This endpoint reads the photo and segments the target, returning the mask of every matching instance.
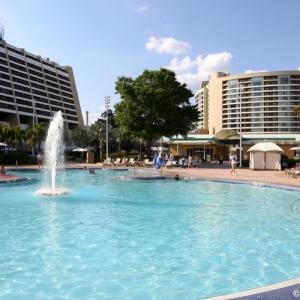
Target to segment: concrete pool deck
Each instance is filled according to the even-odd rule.
[[[188,168],[184,169],[179,167],[169,168],[164,167],[155,174],[161,176],[174,177],[177,173],[182,180],[185,177],[208,179],[213,179],[241,181],[255,182],[298,187],[300,188],[300,178],[296,178],[286,175],[284,171],[262,170],[254,170],[252,171],[247,168],[237,168],[236,170],[237,176],[231,176],[230,171],[230,166],[223,164],[223,166],[216,166],[215,168],[213,163],[207,163],[199,168]],[[85,167],[88,169],[102,169],[102,164],[72,163],[66,163],[65,168],[78,169]],[[7,174],[3,176],[0,176],[0,181],[15,179],[19,177],[14,174],[9,174],[11,170],[16,171],[16,166],[6,166]],[[19,166],[19,170],[29,169],[38,170],[37,165],[30,165],[26,166]],[[144,167],[135,167],[137,177],[138,175],[138,170],[144,170],[156,172],[154,168]],[[104,170],[110,170],[115,169],[119,170],[124,169],[124,167],[106,167]],[[125,167],[126,169],[133,169],[133,167]]]
[[[140,177],[139,170],[145,170],[151,172],[155,172],[152,178],[166,177],[171,178],[178,174],[180,178],[211,180],[247,182],[260,185],[265,184],[298,188],[300,188],[300,179],[298,178],[289,177],[284,171],[262,170],[256,170],[252,171],[247,168],[237,168],[236,170],[237,176],[230,176],[231,167],[226,164],[222,166],[216,166],[212,163],[208,163],[199,168],[190,168],[183,169],[178,167],[170,168],[163,167],[162,171],[158,169],[158,173],[154,168],[140,167],[135,167],[135,176]],[[200,298],[198,299],[215,300],[235,299],[238,300],[265,299],[285,300],[298,298],[300,298],[300,278],[295,278],[295,279],[264,287],[258,288],[236,293],[209,298]],[[133,167],[109,167],[103,168],[101,164],[73,163],[66,163],[64,168],[71,169],[79,169],[86,167],[86,173],[90,169],[101,169],[107,171],[115,169],[118,170],[122,170],[133,169]],[[23,172],[20,172],[20,177],[14,174],[10,174],[10,171],[16,171],[16,166],[6,166],[7,174],[0,176],[0,183],[15,183],[22,180],[26,180],[26,178],[21,176]],[[35,164],[30,166],[19,166],[19,170],[39,170]]]

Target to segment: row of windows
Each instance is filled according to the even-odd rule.
[[[18,58],[8,55],[9,60],[12,61],[13,61],[21,65],[25,65],[25,61],[23,60],[18,59]]]
[[[13,105],[8,104],[4,103],[1,103],[0,101],[0,108],[4,109],[8,109],[9,110],[15,111],[15,106]]]
[[[14,85],[14,89],[17,90],[25,91],[26,92],[31,93],[30,89],[26,87],[15,84]]]

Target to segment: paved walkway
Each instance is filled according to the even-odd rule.
[[[210,163],[205,163],[201,168],[188,168],[184,169],[179,167],[167,168],[163,167],[162,170],[158,170],[158,174],[162,174],[164,176],[170,176],[174,177],[177,173],[180,178],[186,177],[190,177],[212,179],[222,179],[242,181],[259,182],[267,183],[271,184],[293,186],[300,187],[300,178],[293,178],[286,175],[284,171],[262,170],[256,170],[252,171],[247,168],[237,168],[236,170],[237,176],[231,176],[230,172],[231,170],[229,165],[225,164],[222,167],[218,166],[214,167],[214,164]],[[102,168],[102,164],[71,163],[65,163],[66,168],[79,168],[85,167],[88,169],[97,169]],[[16,170],[16,166],[6,166],[7,174],[3,176],[0,176],[0,181],[13,180],[19,178],[19,176],[11,175],[9,171],[12,170]],[[38,169],[36,165],[20,166],[19,169]],[[135,167],[136,170],[143,169],[141,170],[155,171],[154,168]],[[134,167],[128,167],[128,169],[132,169]],[[112,169],[109,167],[105,169]]]

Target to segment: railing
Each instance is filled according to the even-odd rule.
[[[290,211],[292,212],[293,211],[293,207],[292,207],[295,202],[300,199],[300,196],[298,197],[294,200],[291,202],[290,207]]]

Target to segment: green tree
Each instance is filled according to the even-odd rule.
[[[25,136],[25,130],[22,129],[18,126],[15,126],[11,127],[11,136],[12,140],[15,144],[15,148],[17,149],[17,152],[20,144],[21,146],[26,137]]]
[[[74,143],[78,146],[83,148],[89,145],[90,141],[90,138],[88,130],[83,128],[76,128],[76,129],[72,131],[72,139]]]
[[[118,77],[116,84],[116,94],[120,94],[121,102],[115,104],[115,118],[116,124],[120,126],[120,131],[123,137],[141,139],[147,141],[147,156],[151,158],[151,148],[153,139],[157,139],[163,136],[169,137],[180,134],[184,136],[193,128],[198,119],[198,112],[196,106],[191,104],[189,100],[193,95],[192,91],[186,88],[186,84],[182,84],[177,81],[175,73],[167,69],[161,68],[159,71],[153,71],[145,70],[140,76],[135,79],[128,77]]]
[[[46,124],[43,122],[42,122],[38,124],[33,124],[32,127],[25,132],[25,135],[28,140],[28,142],[31,147],[35,147],[38,146],[38,151],[42,150],[41,149],[41,144],[43,140],[44,142],[46,135]]]
[[[2,124],[0,127],[0,142],[3,141],[3,142],[8,141],[11,135],[11,132],[10,127],[5,124]]]

